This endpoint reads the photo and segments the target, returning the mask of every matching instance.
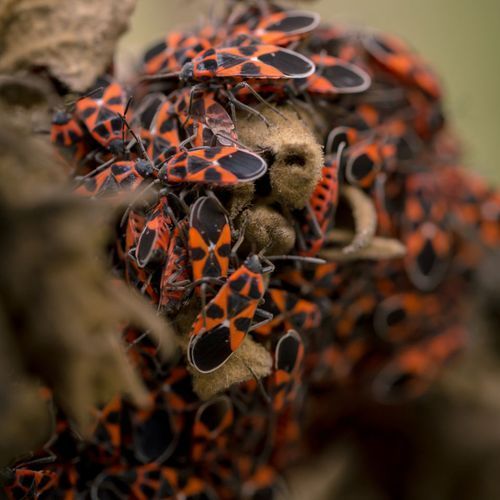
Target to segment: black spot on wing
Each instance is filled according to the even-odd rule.
[[[193,247],[192,249],[191,247],[191,257],[193,261],[195,261],[202,260],[206,255],[205,251],[201,248],[197,247]]]
[[[263,28],[267,31],[280,31],[288,34],[301,33],[313,28],[317,24],[318,20],[317,16],[313,13],[302,12],[298,13],[290,13],[284,18]]]
[[[28,475],[22,475],[24,476],[20,476],[19,481],[22,486],[28,489],[34,486],[34,476]]]
[[[207,168],[211,163],[208,161],[204,159],[197,156],[191,155],[187,157],[187,169],[190,174],[195,174]]]
[[[257,58],[263,62],[279,70],[287,77],[303,76],[312,72],[314,68],[314,64],[310,60],[291,51],[286,51],[282,49],[276,50],[277,51],[264,54]]]
[[[197,369],[203,372],[208,372],[213,370],[222,365],[229,357],[232,353],[230,346],[230,332],[228,327],[220,325],[212,330],[194,337],[188,347],[190,360]]]
[[[216,52],[214,48],[209,48],[211,49],[208,49],[200,55],[201,58],[205,58],[210,57],[216,54]]]
[[[129,171],[130,171],[130,167],[128,165],[119,163],[116,163],[111,166],[111,171],[113,175],[121,175]]]
[[[120,188],[124,189],[130,186],[137,180],[137,176],[135,174],[131,174],[127,176],[122,180],[120,182]]]
[[[94,129],[95,134],[100,137],[100,138],[105,139],[109,138],[111,134],[110,133],[108,129],[104,123],[102,123],[97,126]]]
[[[153,246],[156,239],[156,231],[150,230],[147,226],[142,233],[138,242],[136,252],[136,256],[138,263],[143,268],[147,263],[151,255],[151,251]]]
[[[119,187],[118,183],[115,178],[111,175],[107,177],[105,181],[101,186],[99,190],[99,194],[111,194],[115,193],[119,191]]]
[[[198,63],[197,64],[196,69],[200,71],[207,71],[214,72],[218,69],[218,65],[216,60],[214,59],[206,59],[208,60],[203,60]]]
[[[219,183],[222,179],[222,175],[217,169],[213,167],[210,167],[206,169],[204,176],[206,182],[209,183]]]
[[[247,56],[251,56],[258,50],[258,46],[256,45],[249,45],[245,46],[239,47],[239,50],[242,55]]]
[[[107,104],[114,105],[121,104],[123,101],[121,96],[114,96],[106,101]]]
[[[261,70],[258,65],[252,62],[246,62],[246,63],[242,65],[238,75],[240,75],[244,77],[256,77],[260,75],[261,75]]]
[[[228,222],[227,218],[217,201],[209,197],[203,197],[198,200],[193,207],[190,222],[191,226],[196,228],[203,236],[206,242],[215,244],[219,239],[222,229]]]
[[[116,116],[110,120],[111,126],[111,128],[115,133],[120,132],[123,130],[124,124],[122,120],[119,116]]]
[[[212,302],[206,307],[206,314],[208,318],[215,319],[222,319],[224,316],[224,310],[218,305],[216,303]]]
[[[276,362],[278,370],[283,370],[289,373],[291,373],[295,367],[296,363],[300,345],[300,341],[293,335],[287,335],[281,339],[278,346],[278,350],[276,356]]]
[[[248,294],[249,298],[252,299],[256,300],[261,298],[261,293],[258,281],[256,279],[252,279],[250,287]]]
[[[218,247],[218,251],[217,252],[220,257],[228,257],[230,254],[231,250],[231,246],[228,242],[227,244],[223,244]]]
[[[350,165],[349,170],[349,174],[352,178],[352,180],[360,181],[370,174],[374,168],[374,163],[370,157],[366,154],[362,154],[354,159]]]
[[[248,317],[241,317],[236,319],[235,318],[234,324],[237,329],[242,332],[247,332],[250,327],[252,319]]]
[[[134,448],[136,456],[142,463],[148,463],[164,457],[176,439],[176,434],[173,428],[170,416],[168,412],[162,409],[157,409],[147,420],[136,427],[134,435]]]
[[[367,76],[352,65],[334,64],[336,65],[327,66],[322,69],[322,75],[338,89],[346,89],[362,87],[367,84]]]
[[[97,123],[101,123],[112,119],[117,117],[116,113],[110,110],[105,107],[101,107],[99,110],[98,117],[97,115],[96,121]]]
[[[211,147],[203,148],[205,158],[208,159],[212,159],[214,158],[221,152],[222,148],[218,146],[216,147]]]
[[[230,403],[228,399],[224,398],[219,398],[210,403],[207,404],[199,414],[199,420],[212,432],[217,431],[222,424],[226,415],[230,408]]]
[[[388,326],[393,326],[403,321],[406,317],[406,313],[404,309],[402,308],[397,308],[387,312],[386,318],[386,322]]]
[[[164,52],[167,47],[167,45],[165,41],[163,41],[158,43],[149,49],[147,51],[144,56],[144,61],[147,62],[163,52]]]
[[[229,318],[235,317],[243,310],[248,306],[249,302],[248,298],[242,295],[236,294],[229,294],[227,304],[227,314]]]
[[[171,131],[175,129],[176,127],[176,123],[174,119],[172,118],[168,118],[170,119],[165,119],[161,124],[159,130],[160,133],[163,134]]]
[[[170,176],[180,178],[178,179],[183,179],[186,177],[187,173],[185,167],[181,165],[182,166],[175,166],[171,167],[168,169],[167,178],[167,183]]]
[[[298,301],[297,297],[291,293],[286,293],[285,291],[285,309],[288,311],[292,311]]]
[[[85,120],[91,117],[97,110],[97,108],[93,106],[89,106],[82,111],[81,114],[82,119]]]
[[[435,252],[431,241],[427,239],[422,250],[419,254],[417,258],[417,265],[420,270],[425,276],[429,276],[435,267],[437,263],[437,256]]]
[[[81,137],[78,133],[72,130],[70,130],[68,135],[72,143],[75,143],[79,141]]]
[[[307,316],[305,312],[299,312],[297,313],[292,315],[291,320],[292,323],[294,328],[300,331],[305,322],[307,318]]]
[[[221,274],[221,270],[217,259],[214,254],[210,253],[206,261],[205,265],[203,269],[203,276],[207,278],[218,278]]]
[[[228,52],[220,51],[217,55],[218,66],[222,68],[227,69],[241,64],[248,60],[247,57],[241,56],[236,55]]]
[[[161,104],[161,99],[156,96],[154,98],[150,98],[147,102],[149,103],[139,112],[139,117],[142,128],[149,129],[154,118]]]
[[[231,291],[233,291],[240,292],[244,287],[247,282],[247,278],[243,276],[239,276],[238,278],[232,279],[229,283],[229,284]]]
[[[245,151],[238,150],[233,153],[222,157],[217,161],[224,169],[229,171],[232,173],[242,181],[248,181],[256,179],[263,175],[266,172],[267,166],[263,159],[256,155],[245,152]]]

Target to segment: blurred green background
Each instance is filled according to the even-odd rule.
[[[400,35],[413,45],[439,72],[445,85],[448,112],[464,146],[465,162],[500,185],[500,163],[497,159],[497,147],[500,142],[500,50],[500,0],[417,0],[319,0],[315,2],[302,2],[303,7],[320,12],[323,19],[380,29]],[[138,54],[151,43],[175,27],[189,26],[210,12],[212,5],[223,0],[206,1],[186,0],[138,0],[130,31],[121,42],[122,56],[126,58]]]

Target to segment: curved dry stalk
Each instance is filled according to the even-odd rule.
[[[340,194],[346,199],[352,210],[355,227],[355,232],[352,241],[341,250],[345,255],[356,254],[365,248],[369,246],[375,235],[377,227],[377,216],[374,204],[370,198],[361,189],[351,186],[344,186]]]
[[[342,262],[347,262],[357,260],[382,260],[398,258],[402,258],[406,253],[406,248],[404,244],[396,239],[380,237],[373,237],[367,246],[354,252],[346,253],[344,248],[324,248],[319,253],[319,257],[323,258],[329,261]],[[355,239],[354,233],[347,230],[334,229],[327,234],[325,241],[326,245],[343,245]]]

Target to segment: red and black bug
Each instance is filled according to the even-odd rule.
[[[235,129],[235,125],[224,106],[215,100],[215,92],[207,90],[202,90],[184,89],[180,91],[176,100],[175,108],[180,121],[186,130],[189,137],[192,137],[191,142],[195,148],[211,144],[216,139],[222,146],[230,146],[235,144],[238,139]]]
[[[109,150],[114,154],[119,154],[123,153],[125,146],[123,139],[124,137],[124,123],[121,117],[126,114],[127,102],[127,97],[122,85],[115,81],[102,80],[98,82],[98,88],[91,95],[78,100],[75,105],[76,115],[83,123],[92,136],[100,145]]]
[[[266,80],[307,78],[314,72],[315,66],[311,61],[297,52],[271,45],[252,44],[240,47],[231,47],[216,49],[211,48],[204,52],[184,66],[179,77],[184,81],[192,80],[199,81],[204,81],[223,78],[233,81],[240,81],[244,79],[262,79]]]
[[[293,330],[289,330],[286,335],[280,338],[276,346],[274,371],[272,376],[271,389],[273,396],[273,407],[276,412],[280,412],[287,403],[293,400],[297,386],[304,355],[304,347],[299,334]]]
[[[231,232],[228,218],[223,208],[214,197],[203,197],[198,199],[192,207],[189,222],[189,251],[191,259],[193,282],[199,282],[208,278],[223,278],[227,277],[229,265],[229,258],[231,250]]]
[[[173,32],[166,37],[165,40],[156,44],[147,51],[144,57],[144,65],[143,70],[145,74],[152,75],[162,72],[173,72],[180,71],[183,65],[201,52],[210,48],[211,44],[209,40],[203,36],[178,32]]]
[[[378,173],[382,169],[383,163],[382,156],[378,142],[363,141],[349,148],[344,154],[343,162],[345,162],[345,166],[343,170],[346,180],[351,184],[363,188],[368,188],[372,186]]]
[[[340,289],[343,278],[342,274],[337,263],[330,262],[317,265],[310,269],[287,269],[277,275],[277,283],[300,296],[305,296],[310,295],[317,298],[321,297],[325,297]]]
[[[374,315],[374,328],[377,335],[384,340],[395,344],[399,344],[422,336],[422,332],[431,325],[439,324],[439,318],[443,311],[443,304],[436,295],[408,292],[390,296],[381,301],[378,305]]]
[[[355,129],[347,127],[337,127],[331,131],[327,139],[327,151],[336,152],[338,157],[340,176],[351,184],[363,188],[368,188],[373,184],[377,175],[383,167],[382,145],[378,142],[377,138],[373,132],[361,133]]]
[[[209,302],[196,319],[192,328],[188,348],[188,361],[199,371],[205,373],[212,372],[224,364],[227,360],[240,346],[251,327],[258,306],[264,294],[264,286],[263,269],[258,257],[254,255],[247,258],[245,262],[231,275],[213,299]]]
[[[129,415],[131,430],[131,441],[130,446],[136,459],[144,464],[153,462],[162,463],[173,453],[177,445],[182,425],[182,417],[178,413],[174,414],[169,405],[169,394],[161,389],[155,393],[151,394],[152,398],[152,408],[140,409],[130,408]]]
[[[204,147],[180,152],[173,156],[160,171],[158,176],[161,181],[169,184],[180,183],[191,183],[224,186],[230,186],[240,183],[253,181],[264,175],[267,169],[267,164],[261,157],[256,154],[233,147],[223,146],[219,147]]]
[[[405,82],[416,85],[434,99],[439,99],[441,95],[441,89],[438,79],[426,63],[401,40],[393,36],[378,33],[364,38],[364,45],[366,49],[377,62],[389,71]]]
[[[312,94],[319,94],[325,96],[334,96],[347,93],[350,94],[365,92],[371,86],[371,77],[361,67],[338,58],[324,54],[313,54],[311,57],[312,62],[316,65],[316,72],[307,77],[305,81],[299,80],[295,82],[298,89],[307,91]]]
[[[67,111],[61,110],[55,112],[52,116],[50,137],[52,142],[58,149],[68,152],[70,157],[78,161],[83,159],[88,152],[88,148],[84,141],[85,133],[77,119]]]
[[[319,326],[320,318],[320,312],[318,306],[313,302],[300,298],[294,294],[285,290],[277,288],[269,288],[265,295],[265,309],[273,315],[273,319],[255,330],[255,334],[267,336],[274,332],[282,332],[291,329],[295,329],[301,331],[306,331],[311,330]]]
[[[120,456],[122,441],[122,418],[123,406],[121,397],[115,396],[103,409],[99,411],[98,417],[92,438],[92,443],[88,450],[93,459],[103,464],[111,464],[114,460]]]
[[[229,429],[233,422],[234,417],[232,404],[230,399],[226,396],[220,396],[202,405],[197,411],[192,431],[192,438],[191,457],[193,461],[198,462],[202,460],[207,460],[215,462],[218,453],[223,452],[227,446],[229,437],[226,431]]]
[[[179,132],[177,118],[173,103],[161,95],[151,95],[141,109],[137,110],[136,120],[140,126],[139,136],[150,159],[156,164],[166,161],[171,156],[176,153],[181,142]]]
[[[449,267],[452,245],[452,236],[448,228],[448,211],[446,202],[439,195],[439,189],[431,173],[416,173],[406,177],[406,195],[402,228],[403,240],[407,249],[405,264],[409,279],[418,289],[426,292],[435,289],[442,281]]]
[[[167,253],[167,262],[162,271],[160,285],[159,309],[169,315],[173,314],[178,311],[184,302],[188,295],[188,286],[191,282],[191,269],[187,245],[187,231],[188,221],[184,218],[174,229],[171,235],[170,242]]]
[[[236,22],[236,24],[230,31],[231,36],[240,35],[244,34],[249,36],[250,40],[254,40],[264,44],[283,46],[300,39],[315,29],[319,24],[320,20],[320,16],[314,12],[302,11],[281,11],[264,16],[260,19],[253,16],[245,22]]]
[[[338,204],[338,159],[339,155],[335,157],[331,156],[325,157],[325,163],[322,170],[322,177],[312,193],[307,209],[304,215],[304,223],[301,228],[301,242],[302,248],[299,248],[299,254],[305,256],[315,256],[323,244],[328,227],[331,222]]]
[[[238,47],[211,48],[202,52],[190,62],[186,63],[179,73],[161,73],[146,79],[163,79],[177,76],[183,82],[204,82],[225,80],[232,83],[247,80],[283,80],[301,78],[306,78],[314,72],[315,68],[314,63],[304,56],[298,53],[278,46],[258,44],[251,44]]]
[[[116,161],[107,166],[100,171],[99,168],[84,178],[82,183],[75,190],[76,193],[86,196],[115,196],[121,192],[126,191],[134,191],[146,181],[154,177],[155,171],[151,164],[146,160],[138,159],[133,161]]]
[[[467,334],[461,325],[455,325],[447,328],[431,338],[413,344],[400,350],[374,377],[372,389],[376,397],[385,401],[399,400],[403,398],[414,398],[426,391],[445,363],[462,349],[467,339]]]
[[[151,282],[150,275],[143,269],[139,267],[135,258],[131,258],[131,254],[135,251],[137,244],[146,224],[146,219],[144,215],[132,210],[129,211],[125,235],[125,250],[118,251],[125,263],[125,277],[128,284],[148,295],[155,303],[158,298],[158,294]]]
[[[134,254],[139,267],[143,268],[151,261],[160,261],[165,260],[170,240],[170,234],[173,227],[173,223],[169,209],[167,195],[162,195],[158,202],[153,208],[137,241]]]

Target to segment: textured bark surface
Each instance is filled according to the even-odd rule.
[[[112,63],[117,40],[127,28],[129,19],[137,0],[3,0],[0,4],[0,72],[5,73],[22,70],[36,70],[45,69],[52,76],[74,91],[85,91],[94,81]]]

